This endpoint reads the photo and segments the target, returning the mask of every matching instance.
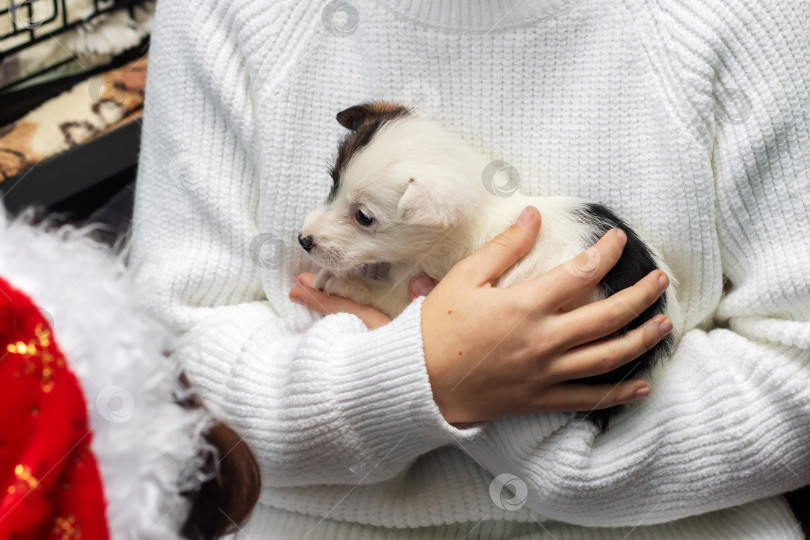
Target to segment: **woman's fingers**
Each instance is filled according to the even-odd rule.
[[[558,335],[562,337],[560,345],[569,348],[599,339],[621,329],[650,307],[668,287],[669,281],[665,273],[656,269],[632,286],[622,290],[605,299],[582,306],[569,312],[560,314],[557,322],[563,330]]]
[[[315,274],[301,274],[298,279],[299,284],[290,291],[289,297],[291,301],[305,306],[324,315],[339,313],[350,313],[359,317],[369,329],[374,329],[391,322],[391,318],[373,307],[359,303],[344,297],[327,294],[313,287]]]
[[[549,367],[550,374],[555,380],[564,381],[604,374],[614,370],[631,361],[656,345],[672,328],[672,324],[665,315],[658,315],[640,326],[622,335],[608,340],[593,342],[572,349],[552,363]]]
[[[494,281],[529,251],[535,244],[541,223],[541,217],[539,211],[534,207],[528,205],[517,219],[515,224],[450,269],[453,274],[465,274],[478,285]]]
[[[526,289],[533,298],[542,298],[545,305],[556,309],[581,296],[584,291],[596,285],[618,261],[626,243],[626,234],[619,229],[612,229],[605,234],[595,245],[572,259],[554,268],[548,272],[516,287]]]
[[[618,405],[625,404],[649,394],[649,385],[645,380],[635,379],[612,385],[558,384],[549,388],[541,395],[537,406],[538,410],[563,412],[568,411],[587,411],[603,409]]]

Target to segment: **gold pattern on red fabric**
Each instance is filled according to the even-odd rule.
[[[57,337],[37,306],[25,295],[0,277],[0,428],[0,527],[0,538],[13,538],[21,540],[109,540],[102,483],[95,457],[90,446],[92,435],[88,422],[87,404],[80,384],[58,346]]]

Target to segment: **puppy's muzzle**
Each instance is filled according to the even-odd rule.
[[[303,249],[310,253],[313,246],[313,236],[311,235],[304,237],[302,237],[300,233],[298,236],[298,240]]]

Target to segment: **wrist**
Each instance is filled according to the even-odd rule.
[[[422,303],[421,312],[421,329],[425,366],[434,401],[443,418],[448,419],[447,401],[444,396],[448,393],[444,383],[447,379],[446,369],[442,361],[446,354],[441,351],[442,337],[448,335],[432,315],[433,298],[426,297]]]

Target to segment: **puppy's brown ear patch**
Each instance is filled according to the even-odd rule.
[[[357,129],[367,115],[366,105],[357,105],[344,110],[338,113],[336,117],[339,124],[345,128],[354,131]]]
[[[367,121],[372,122],[378,122],[384,119],[390,119],[407,114],[410,112],[407,108],[399,104],[389,102],[379,101],[360,104],[344,110],[338,113],[336,117],[339,124],[345,128],[356,132],[360,126]]]

